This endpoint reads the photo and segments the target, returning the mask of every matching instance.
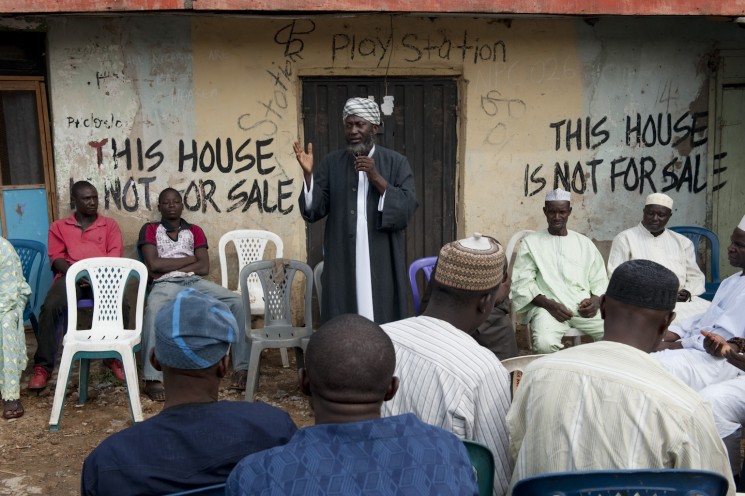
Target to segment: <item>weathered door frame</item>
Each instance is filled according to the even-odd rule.
[[[45,188],[46,192],[48,219],[50,223],[57,218],[56,186],[52,150],[52,141],[47,100],[45,78],[40,76],[0,76],[0,91],[33,91],[36,96],[37,119],[39,130],[40,146],[45,184],[15,185],[8,185],[0,184],[0,219],[2,223],[2,235],[7,238],[6,225],[6,215],[2,200],[2,192],[8,190]]]
[[[715,188],[720,184],[719,173],[721,168],[740,166],[731,160],[719,161],[721,154],[727,151],[723,149],[722,137],[724,89],[728,86],[736,86],[745,88],[745,50],[736,50],[722,50],[716,53],[712,60],[713,76],[710,80],[709,91],[709,117],[708,121],[709,139],[707,150],[707,200],[706,223],[709,228],[716,232],[720,224],[719,213],[716,207],[717,201],[717,194]],[[729,237],[720,236],[720,253],[715,255],[720,259],[720,271],[723,279],[728,271],[725,254],[729,243]]]

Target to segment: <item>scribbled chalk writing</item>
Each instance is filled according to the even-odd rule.
[[[122,128],[123,124],[122,120],[113,114],[105,116],[99,116],[92,114],[85,116],[67,116],[66,120],[68,128],[79,128],[102,129]]]
[[[315,31],[315,23],[309,19],[296,20],[289,24],[281,28],[274,34],[274,42],[285,47],[284,53],[284,57],[290,61],[296,61],[302,58],[302,52],[304,49],[304,42],[300,35],[306,35]]]

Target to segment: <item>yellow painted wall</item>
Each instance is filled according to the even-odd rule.
[[[506,241],[517,230],[544,227],[541,210],[544,192],[554,186],[555,164],[568,162],[575,188],[573,217],[569,226],[602,242],[638,222],[645,194],[669,186],[676,201],[673,224],[704,224],[706,211],[705,192],[707,131],[700,116],[693,135],[692,114],[708,110],[706,60],[714,46],[737,45],[741,36],[736,27],[723,29],[704,20],[655,20],[603,19],[594,26],[577,19],[541,19],[437,18],[375,15],[302,19],[207,16],[140,16],[121,18],[57,18],[49,20],[50,89],[54,123],[54,144],[61,212],[66,215],[69,180],[89,178],[100,188],[103,206],[104,189],[118,179],[123,189],[131,177],[127,209],[110,201],[107,213],[121,222],[127,244],[132,250],[140,224],[158,217],[154,209],[156,194],[168,185],[184,191],[191,208],[184,217],[203,226],[211,243],[215,275],[218,236],[233,228],[269,229],[284,238],[286,257],[305,258],[305,225],[296,209],[302,179],[290,145],[302,132],[300,101],[301,76],[454,76],[460,79],[458,163],[458,236],[481,230]],[[638,114],[643,124],[659,115],[677,126],[666,145],[647,128],[646,141],[626,143],[627,117],[632,128]],[[129,137],[133,170],[127,170],[123,156],[114,161],[113,139],[121,146]],[[268,211],[254,202],[243,212],[255,182]],[[192,159],[183,160],[179,171],[180,143],[188,156],[196,142],[196,172],[191,169]],[[74,121],[88,117],[111,121],[105,126],[85,126]],[[578,120],[582,128],[579,139],[566,140],[567,121],[576,129]],[[210,160],[220,139],[223,172]],[[692,161],[685,176],[685,158],[701,158],[697,177]],[[231,140],[234,162],[228,172],[226,141]],[[650,169],[652,160],[656,169],[640,182],[641,162]],[[143,168],[138,169],[136,139],[142,143]],[[146,185],[150,196],[150,210],[143,199]],[[133,209],[135,188],[140,200]]]

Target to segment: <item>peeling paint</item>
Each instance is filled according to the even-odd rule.
[[[491,19],[372,15],[344,18],[268,19],[210,16],[133,16],[125,18],[49,18],[50,84],[58,197],[65,208],[70,179],[90,179],[99,189],[105,211],[119,221],[131,247],[141,224],[157,217],[153,198],[168,185],[184,191],[189,209],[184,217],[203,226],[213,246],[225,230],[258,227],[281,235],[289,258],[305,257],[305,226],[296,209],[302,178],[291,148],[302,128],[301,76],[452,76],[460,78],[458,156],[459,235],[475,231],[488,232],[505,241],[514,231],[544,227],[540,210],[545,190],[561,184],[571,189],[577,204],[572,221],[576,228],[601,241],[638,222],[639,207],[647,193],[664,190],[676,200],[676,220],[701,225],[705,218],[706,145],[707,75],[701,68],[714,46],[738,45],[742,37],[738,26],[699,19],[600,19],[592,25],[576,19],[521,19],[505,24]]]

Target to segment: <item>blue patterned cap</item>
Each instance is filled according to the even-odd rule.
[[[238,326],[235,318],[226,304],[190,288],[180,292],[158,312],[155,324],[155,351],[158,362],[171,368],[186,369],[203,369],[211,367],[226,355],[230,344],[236,341]]]

